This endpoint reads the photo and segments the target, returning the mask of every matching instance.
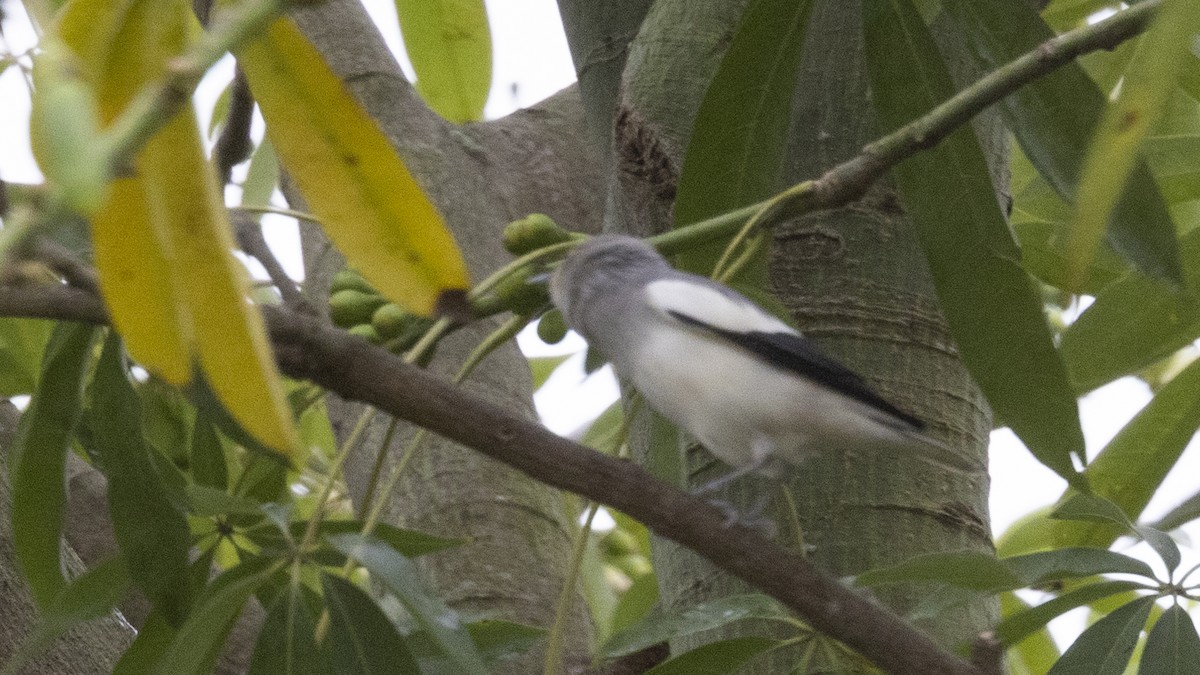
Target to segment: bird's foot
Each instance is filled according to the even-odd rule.
[[[722,526],[727,529],[737,525],[756,531],[769,539],[774,539],[778,532],[778,528],[772,519],[764,515],[765,507],[770,501],[769,497],[762,497],[753,506],[744,513],[740,512],[733,504],[719,499],[711,499],[705,500],[722,511],[725,518]]]

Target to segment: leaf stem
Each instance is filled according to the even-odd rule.
[[[584,522],[578,530],[570,565],[565,576],[556,606],[555,618],[547,639],[543,673],[547,675],[555,675],[561,672],[561,661],[565,643],[566,629],[575,594],[576,586],[586,549],[592,530],[592,524],[601,504],[593,501],[588,504],[588,508]]]

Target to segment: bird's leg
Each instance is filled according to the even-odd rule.
[[[740,523],[752,529],[759,530],[769,538],[773,538],[778,530],[771,519],[762,517],[771,500],[771,494],[764,494],[748,509],[742,514],[732,503],[712,497],[705,500],[722,510],[725,515],[725,527],[730,527],[736,523]],[[736,480],[746,475],[760,472],[770,458],[770,454],[756,455],[754,461],[746,465],[734,469],[724,475],[704,484],[692,492],[694,496],[705,497],[727,486]]]
[[[752,443],[749,463],[735,468],[726,474],[700,486],[693,491],[694,496],[702,496],[714,492],[728,485],[734,481],[746,475],[761,472],[768,468],[768,463],[772,461],[774,445],[766,436],[758,435]],[[772,475],[777,473],[772,463],[771,470],[766,472]]]
[[[704,496],[715,492],[725,487],[734,481],[744,476],[754,472],[760,469],[763,461],[757,461],[741,467],[735,468],[724,475],[702,485],[694,490],[692,494],[696,496]]]

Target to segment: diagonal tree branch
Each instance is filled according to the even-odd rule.
[[[727,524],[727,516],[720,508],[658,480],[632,463],[614,459],[564,438],[481,397],[342,331],[324,326],[318,320],[276,307],[263,309],[282,371],[291,376],[310,380],[346,398],[361,401],[475,449],[538,480],[603,503],[631,515],[657,533],[685,545],[786,604],[822,632],[844,642],[886,670],[899,673],[978,674],[977,667],[940,648],[930,638],[888,610],[843,586],[799,555],[782,549],[747,527]],[[86,292],[66,287],[0,288],[0,315],[81,320],[102,323],[107,319],[100,301]]]
[[[295,314],[269,308],[266,314],[281,370],[294,377],[303,378],[448,437],[518,469],[536,479],[611,506],[634,517],[655,532],[695,550],[729,572],[739,576],[791,607],[819,630],[851,646],[888,671],[908,673],[975,673],[977,668],[938,647],[930,638],[888,610],[847,589],[797,554],[782,549],[747,527],[727,525],[727,515],[714,505],[660,481],[632,463],[614,459],[556,435],[536,423],[518,417],[466,389],[459,388],[368,343]]]

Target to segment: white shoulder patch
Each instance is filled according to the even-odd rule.
[[[760,308],[747,299],[735,300],[713,288],[681,279],[661,279],[650,283],[644,288],[648,303],[658,311],[679,314],[717,329],[738,332],[797,333],[793,328]]]

